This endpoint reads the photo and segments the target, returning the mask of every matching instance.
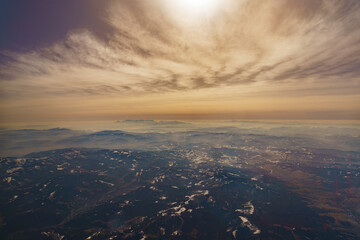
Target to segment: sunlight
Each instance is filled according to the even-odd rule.
[[[171,1],[166,1],[167,4],[169,4],[173,11],[183,16],[192,17],[208,17],[214,14],[218,8],[218,6],[220,2],[219,0],[173,0]]]

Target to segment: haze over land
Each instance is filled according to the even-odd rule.
[[[111,122],[97,122],[92,124],[81,122],[77,125],[73,123],[69,125],[63,122],[62,127],[50,125],[20,127],[5,129],[0,129],[0,156],[15,156],[19,157],[34,152],[73,147],[114,149],[118,148],[136,150],[163,150],[187,148],[192,148],[192,145],[207,146],[224,146],[251,147],[258,141],[262,142],[262,147],[271,146],[292,148],[307,147],[325,148],[349,151],[360,151],[359,137],[360,133],[360,124],[311,123],[248,121],[166,121],[144,120],[123,120]]]

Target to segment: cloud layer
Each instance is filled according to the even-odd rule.
[[[195,15],[173,7],[165,0],[146,1],[141,0],[106,1],[106,10],[94,15],[101,27],[81,27],[69,31],[66,38],[27,52],[21,52],[2,50],[0,63],[1,95],[4,100],[19,99],[74,97],[98,97],[117,98],[128,96],[151,96],[158,94],[203,92],[214,89],[236,95],[230,88],[239,89],[239,94],[255,96],[312,96],[353,96],[350,101],[358,100],[360,91],[360,9],[360,2],[356,0],[339,1],[333,0],[305,1],[289,0],[266,1],[256,0],[226,0],[219,2],[216,12],[210,15]]]

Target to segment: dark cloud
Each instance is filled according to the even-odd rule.
[[[181,86],[179,82],[179,76],[176,74],[171,74],[169,78],[168,76],[168,79],[164,79],[154,80],[150,82],[146,83],[141,83],[139,87],[140,87],[146,90],[146,91],[160,93],[160,92],[173,91],[177,91],[186,90],[190,89],[186,86]]]

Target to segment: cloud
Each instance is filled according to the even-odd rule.
[[[360,90],[360,3],[356,0],[341,1],[329,0],[314,1],[280,0],[275,1],[247,0],[223,0],[214,16],[193,16],[184,18],[185,14],[168,7],[165,0],[144,1],[138,0],[106,1],[106,11],[99,11],[93,16],[101,26],[82,27],[69,31],[66,38],[43,47],[24,52],[5,50],[1,51],[0,74],[1,96],[9,98],[14,97],[29,98],[59,96],[111,96],[142,95],[172,92],[189,92],[204,89],[218,89],[236,86],[256,86],[256,92],[267,94],[269,89],[284,88],[283,94],[314,95],[337,95],[336,89],[345,94],[352,88],[351,95]]]
[[[14,79],[36,79],[49,78],[65,70],[75,75],[66,76],[62,81],[77,81],[77,73],[84,73],[83,79],[88,78],[86,73],[97,69],[104,77],[98,79],[98,83],[88,83],[94,86],[110,79],[116,78],[115,84],[128,86],[135,85],[134,90],[144,91],[153,90],[148,88],[140,89],[139,84],[146,86],[153,84],[163,91],[170,90],[185,90],[231,84],[240,84],[259,81],[299,80],[310,77],[322,79],[329,77],[359,77],[360,63],[358,58],[360,51],[359,15],[360,9],[358,1],[335,2],[330,0],[324,1],[296,1],[292,0],[270,1],[243,1],[240,5],[231,0],[223,3],[236,5],[236,9],[225,11],[225,5],[211,22],[198,21],[191,27],[171,17],[171,13],[161,8],[161,0],[150,3],[138,0],[114,2],[107,12],[107,16],[97,16],[106,18],[110,27],[115,30],[106,42],[90,31],[85,29],[70,32],[65,40],[41,49],[24,54],[8,52],[2,54],[14,60],[2,64],[1,71],[2,78]]]

